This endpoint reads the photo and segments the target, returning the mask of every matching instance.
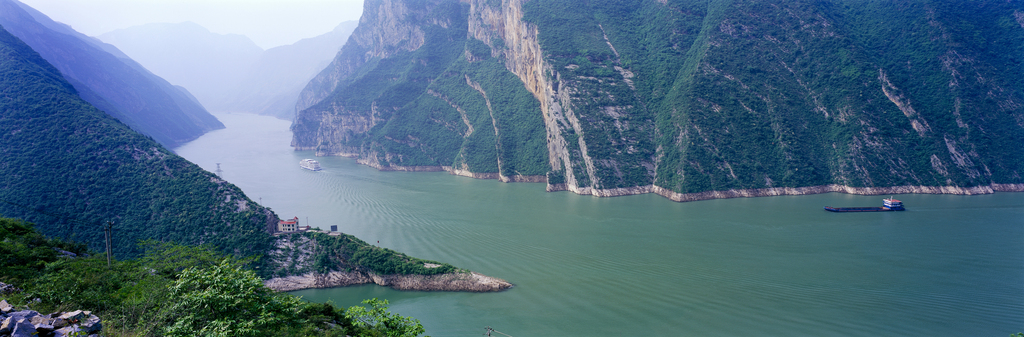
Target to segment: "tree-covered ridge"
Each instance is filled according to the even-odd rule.
[[[462,6],[470,37],[460,44],[451,12],[444,26],[430,20],[384,21],[366,16],[362,28],[398,32],[429,32],[421,45],[362,39],[361,50],[390,50],[344,72],[335,72],[337,87],[321,87],[319,107],[301,111],[294,127],[296,148],[316,149],[320,155],[353,155],[374,166],[446,166],[474,172],[506,172],[504,165],[514,158],[530,172],[546,171],[550,190],[564,188],[583,194],[612,195],[656,190],[681,193],[746,189],[839,185],[857,187],[920,186],[968,187],[1024,183],[1024,150],[1014,145],[1024,143],[1024,49],[1024,5],[1017,2],[878,1],[612,0],[573,1],[565,0],[474,0]],[[433,18],[446,1],[432,1],[428,11],[409,1],[366,1],[367,10],[405,17]],[[517,93],[504,108],[514,114],[498,114],[492,97],[498,92]],[[343,49],[332,67],[356,64],[336,62],[360,57]],[[518,77],[519,81],[480,81],[480,70],[497,79]],[[396,94],[365,92],[383,85]],[[445,31],[448,39],[431,38],[430,30]],[[445,71],[411,71],[428,65]],[[490,120],[495,132],[483,132]]]
[[[248,199],[241,190],[167,150],[152,140],[133,131],[128,127],[82,100],[59,72],[25,44],[4,30],[0,32],[0,88],[4,89],[0,103],[0,199],[0,214],[19,217],[40,224],[38,228],[44,234],[86,243],[95,250],[103,247],[103,224],[113,222],[113,243],[115,256],[128,257],[139,254],[136,242],[145,239],[157,239],[185,244],[212,244],[226,252],[243,256],[261,254],[269,250],[273,242],[267,230],[276,224],[277,217],[269,210]]]

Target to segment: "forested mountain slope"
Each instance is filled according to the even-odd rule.
[[[154,75],[113,47],[79,33],[67,26],[53,21],[41,13],[15,0],[0,0],[0,23],[16,36],[25,41],[45,59],[59,69],[68,81],[72,83],[85,100],[138,131],[151,137],[165,146],[174,147],[194,139],[211,130],[225,127],[201,105],[183,88],[174,86],[161,78]]]
[[[506,180],[547,181],[549,189],[604,196],[655,192],[679,201],[730,196],[791,194],[842,191],[857,193],[984,193],[996,190],[1024,190],[1024,81],[1024,6],[1019,2],[880,1],[604,0],[472,0],[467,3],[451,0],[367,0],[359,27],[331,65],[307,85],[298,102],[293,146],[326,155],[355,156],[368,165],[391,170],[446,170],[460,174]]]
[[[36,228],[46,235],[86,243],[93,249],[102,250],[104,234],[102,228],[108,221],[113,222],[113,244],[115,256],[124,257],[137,255],[139,240],[155,239],[183,244],[211,244],[226,252],[243,255],[262,254],[274,248],[270,232],[276,227],[277,217],[269,210],[248,199],[240,189],[178,156],[81,99],[72,85],[65,80],[61,73],[27,45],[5,30],[0,29],[0,87],[4,91],[0,103],[0,189],[0,215],[25,219],[38,224]]]

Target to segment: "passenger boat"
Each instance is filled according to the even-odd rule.
[[[824,209],[831,212],[873,212],[896,211],[904,211],[905,209],[902,202],[891,197],[887,199],[883,199],[883,207],[837,207],[825,206]]]
[[[322,169],[318,161],[311,159],[303,159],[300,163],[301,168],[313,171],[317,171],[322,170]]]

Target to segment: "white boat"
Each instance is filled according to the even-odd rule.
[[[317,171],[322,170],[322,169],[318,161],[311,159],[303,159],[300,163],[301,168],[313,171]]]

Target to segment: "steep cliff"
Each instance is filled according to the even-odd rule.
[[[1024,72],[1024,25],[1020,24],[1024,6],[1018,3],[954,3],[925,0],[899,2],[799,1],[531,0],[415,1],[366,1],[366,12],[354,37],[325,71],[306,87],[293,129],[295,149],[315,150],[318,155],[347,155],[380,169],[441,169],[468,176],[516,181],[518,177],[548,181],[548,189],[603,196],[655,192],[677,200],[735,196],[832,192],[889,193],[885,191],[974,194],[990,190],[1024,190],[1024,149],[1014,145],[1024,143],[1024,87],[1018,79]],[[447,40],[430,33],[444,30]],[[510,93],[510,99],[494,99],[503,93]],[[453,8],[442,16],[437,8]]]
[[[298,149],[315,150],[318,155],[339,155],[359,157],[361,162],[384,170],[448,170],[456,174],[509,181],[543,181],[548,169],[544,159],[543,120],[538,114],[538,102],[502,64],[502,59],[493,57],[487,45],[467,37],[467,20],[471,5],[439,0],[423,2],[389,1],[367,1],[360,25],[332,64],[311,82],[300,97],[298,114],[292,128],[295,136],[292,144]]]

